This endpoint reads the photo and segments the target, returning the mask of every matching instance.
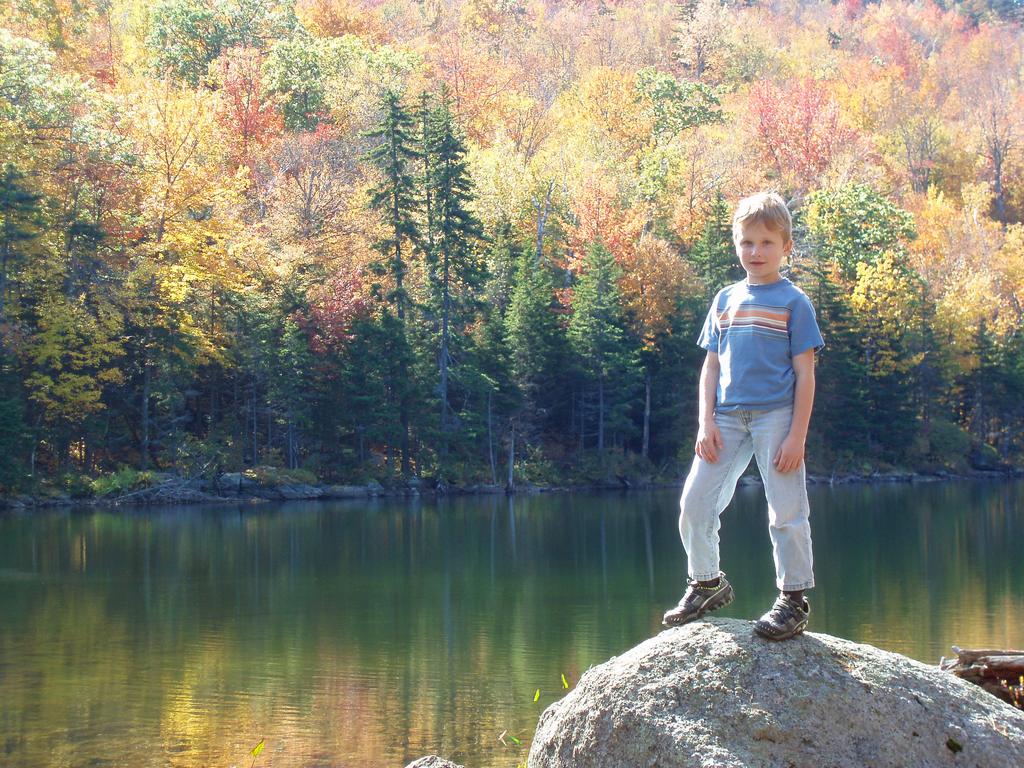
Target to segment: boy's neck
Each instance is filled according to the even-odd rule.
[[[764,278],[752,278],[748,275],[745,281],[748,286],[759,285],[769,285],[783,280],[784,279],[781,274],[777,273],[774,277]]]

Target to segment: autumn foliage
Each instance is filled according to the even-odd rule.
[[[798,227],[791,276],[814,300],[828,344],[821,356],[811,463],[825,471],[870,464],[962,469],[1021,461],[1024,394],[1024,97],[1021,20],[1008,3],[871,2],[558,2],[554,0],[308,0],[217,5],[199,0],[13,5],[0,32],[0,378],[13,391],[0,399],[3,489],[36,487],[68,472],[96,473],[131,464],[205,474],[260,462],[310,466],[332,478],[431,476],[498,482],[500,455],[522,476],[542,479],[587,463],[630,462],[673,477],[688,463],[699,352],[693,343],[710,295],[733,275],[728,209],[741,195],[774,188],[790,203]],[[956,434],[969,451],[951,455],[934,436]]]

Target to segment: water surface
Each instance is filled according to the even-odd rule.
[[[472,767],[511,766],[524,761],[537,716],[587,669],[658,631],[662,611],[679,598],[685,561],[676,534],[677,491],[647,493],[478,498],[404,503],[378,501],[124,511],[58,512],[0,517],[0,766],[250,766],[249,749],[267,739],[256,766],[400,766],[423,754],[438,753]],[[936,663],[951,645],[1024,647],[1024,482],[811,488],[818,587],[811,594],[813,628]],[[738,595],[722,615],[753,619],[769,606],[774,596],[772,561],[760,489],[742,488],[723,519],[723,564]]]

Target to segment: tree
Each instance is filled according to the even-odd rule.
[[[329,52],[330,48],[328,42],[312,38],[307,35],[297,35],[290,38],[278,41],[271,50],[264,65],[264,84],[269,94],[277,97],[280,101],[286,128],[292,131],[313,131],[328,115],[326,81],[330,72]]]
[[[382,106],[382,122],[377,129],[368,133],[368,137],[379,142],[365,157],[377,169],[380,179],[377,185],[370,189],[369,207],[380,215],[385,233],[374,245],[383,261],[375,265],[377,272],[388,275],[392,287],[384,297],[393,308],[397,323],[392,333],[386,334],[387,343],[385,355],[399,366],[408,362],[409,353],[405,324],[409,298],[405,284],[408,258],[421,239],[416,216],[419,206],[413,166],[421,154],[416,150],[415,117],[402,106],[399,94],[390,91],[384,94]],[[393,393],[400,413],[401,431],[402,473],[406,477],[412,472],[409,438],[409,388],[401,385],[407,379],[396,371],[397,375],[389,377],[389,391]]]
[[[449,382],[452,366],[456,359],[453,353],[453,342],[470,321],[475,307],[474,291],[482,281],[485,271],[477,246],[483,235],[480,224],[470,207],[474,190],[465,159],[466,147],[451,109],[452,105],[448,90],[443,88],[439,100],[430,111],[427,122],[425,154],[428,159],[427,192],[429,199],[429,248],[428,257],[438,320],[440,324],[438,357],[439,379],[438,391],[441,403],[442,460],[447,452],[447,442],[451,428],[451,406],[449,398]]]
[[[152,68],[157,76],[169,75],[195,88],[207,79],[210,64],[231,46],[264,49],[270,40],[286,36],[298,27],[291,3],[276,4],[258,0],[234,0],[222,5],[215,5],[209,0],[164,0],[152,10],[146,44],[152,52]]]
[[[859,263],[874,264],[884,253],[892,251],[901,252],[907,242],[917,236],[912,215],[866,185],[852,184],[833,190],[820,190],[807,197],[806,221],[810,235],[814,238],[816,248],[824,258],[834,261],[840,266],[844,279],[852,279],[856,276]]]
[[[18,170],[13,164],[6,163],[0,176],[0,328],[7,321],[7,309],[6,300],[8,291],[9,271],[24,255],[23,247],[39,236],[42,224],[40,203],[43,197],[32,191],[24,184],[25,174]],[[0,346],[4,342],[0,335]]]
[[[13,359],[0,349],[0,489],[7,491],[17,488],[23,475],[23,464],[24,448],[28,441],[27,429],[24,420],[25,407],[19,379],[14,370]]]
[[[688,258],[695,272],[704,285],[708,304],[720,289],[742,278],[742,268],[738,263],[733,237],[730,210],[721,191],[716,191],[700,238],[691,249]]]
[[[558,384],[560,362],[564,357],[563,333],[555,309],[554,283],[550,269],[527,249],[518,257],[509,308],[505,316],[505,335],[510,361],[512,379],[523,397],[523,423],[544,425],[552,418],[561,395]]]
[[[916,435],[916,419],[919,414],[913,397],[917,369],[924,360],[921,318],[921,299],[923,292],[919,279],[905,264],[892,253],[884,253],[874,263],[860,262],[857,266],[857,279],[849,300],[858,322],[866,381],[867,413],[870,446],[877,447],[888,460],[898,460]]]
[[[839,108],[827,86],[810,80],[801,80],[783,89],[766,80],[752,87],[750,94],[750,105],[758,136],[766,160],[774,170],[777,178],[797,192],[804,192],[820,185],[820,180],[841,153],[847,151],[856,138],[856,133],[844,123]]]
[[[606,425],[621,435],[628,430],[627,413],[638,382],[639,362],[635,345],[628,335],[617,283],[622,274],[610,251],[600,243],[595,243],[588,249],[579,281],[574,287],[568,334],[572,348],[578,357],[585,388],[596,390],[597,450],[604,454]]]
[[[217,113],[218,120],[232,138],[229,151],[232,163],[236,166],[247,165],[252,173],[255,169],[254,152],[266,147],[272,138],[279,135],[283,128],[283,121],[265,90],[262,81],[263,56],[257,49],[237,47],[227,50],[217,61],[217,72],[220,78],[221,90]]]

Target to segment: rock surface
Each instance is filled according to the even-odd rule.
[[[439,757],[431,755],[431,756],[422,757],[407,765],[406,768],[464,768],[459,765]]]
[[[667,630],[584,674],[576,689],[543,712],[529,755],[530,768],[642,767],[763,768],[859,768],[967,766],[986,768],[1024,767],[1024,713],[947,673],[896,654],[822,634],[810,633],[779,644],[754,637],[750,622],[718,618]]]

